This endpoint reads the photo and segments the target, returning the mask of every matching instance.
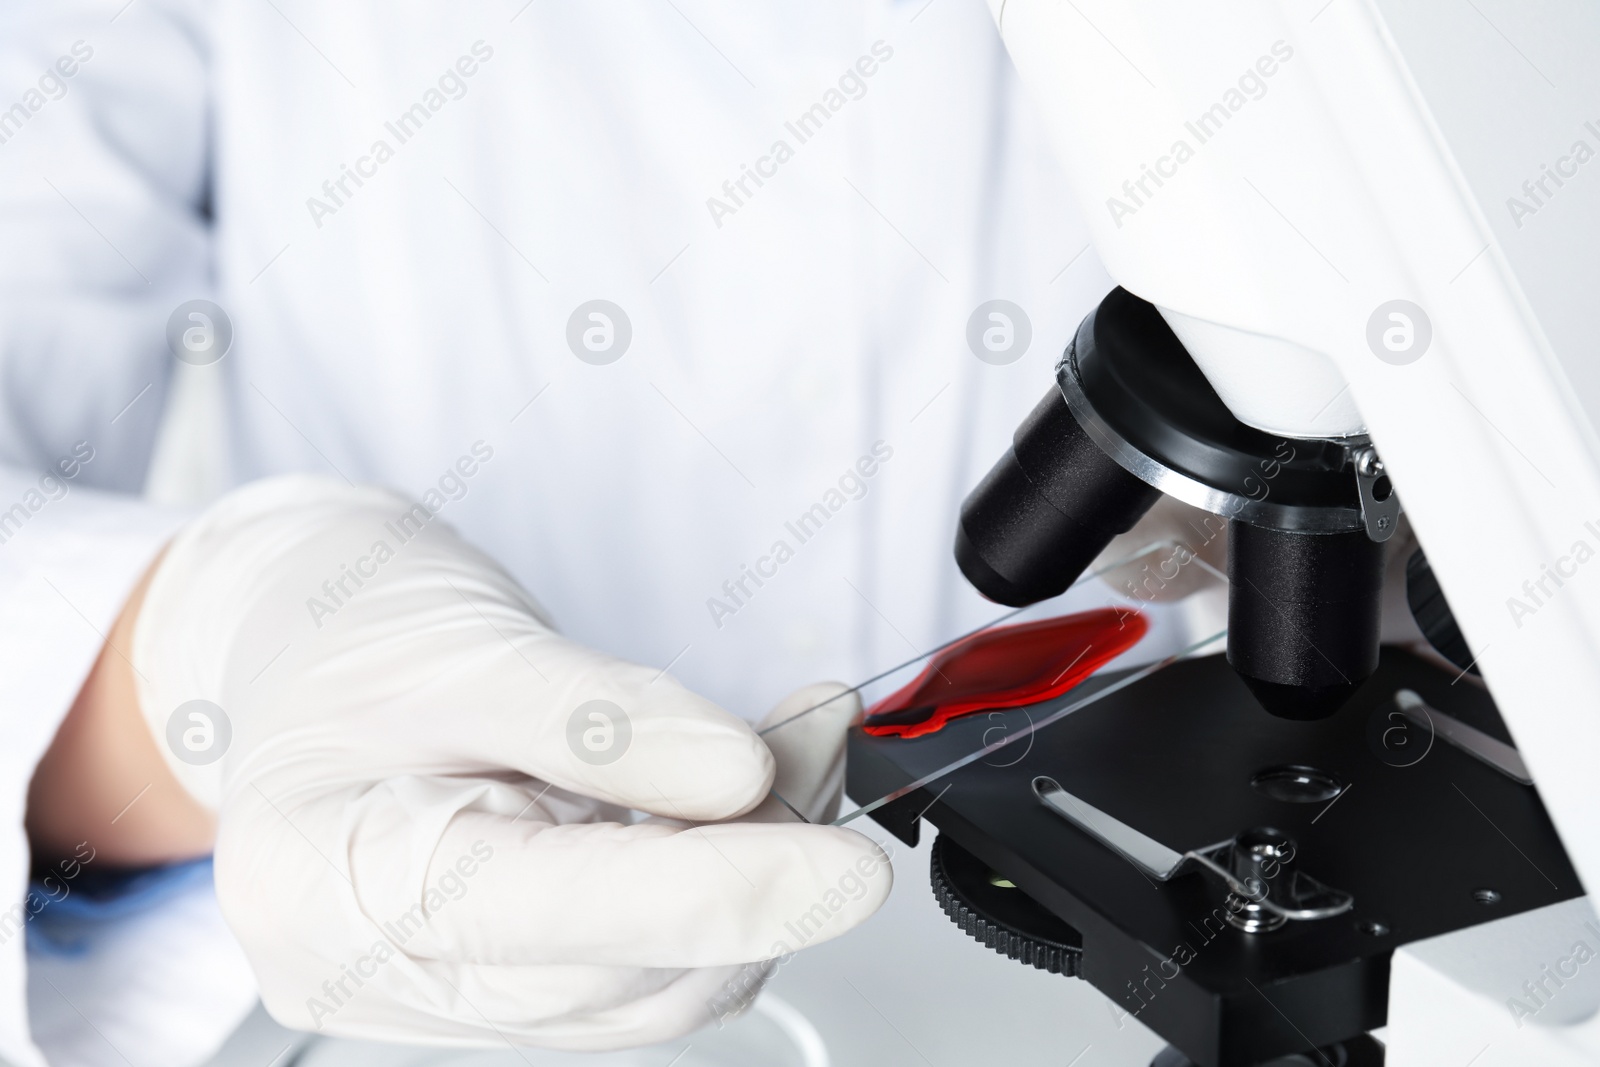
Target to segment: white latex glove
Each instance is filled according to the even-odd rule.
[[[778,760],[746,724],[657,671],[614,659],[560,638],[512,578],[443,524],[395,495],[301,476],[259,482],[227,496],[176,537],[154,575],[136,628],[133,657],[144,712],[187,788],[220,811],[215,880],[223,912],[255,968],[267,1009],[285,1025],[347,1036],[459,1046],[530,1044],[585,1050],[657,1042],[691,1030],[727,1011],[727,988],[749,989],[747,964],[796,950],[795,928],[813,942],[835,937],[865,920],[887,896],[892,872],[877,845],[853,831],[800,823],[767,795],[776,774],[789,801],[816,818],[837,805],[844,731],[860,704],[840,687],[813,687],[784,702],[775,721],[836,696],[827,707],[771,735]],[[194,767],[209,739],[196,710],[214,720],[209,741],[221,759]],[[630,808],[661,818],[631,822]]]
[[[1120,595],[1136,603],[1159,603],[1180,600],[1200,592],[1226,584],[1227,558],[1227,521],[1167,496],[1161,497],[1132,529],[1114,538],[1091,566],[1090,571],[1103,571],[1102,579]]]

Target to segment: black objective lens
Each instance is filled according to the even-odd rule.
[[[1384,561],[1383,545],[1369,539],[1364,531],[1320,534],[1271,530],[1232,520],[1229,527],[1229,662],[1266,710],[1282,718],[1311,721],[1332,715],[1377,668]]]
[[[1013,446],[964,501],[956,538],[955,555],[963,574],[986,598],[1010,606],[1023,606],[1057,596],[1076,580],[1114,537],[1132,527],[1161,494],[1123,469],[1090,438],[1071,414],[1058,388],[1052,387],[1014,434]]]

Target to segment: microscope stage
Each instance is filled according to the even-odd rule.
[[[1515,781],[1446,739],[1451,724],[1426,730],[1396,712],[1395,692],[1413,690],[1431,708],[1504,743],[1510,740],[1486,690],[1398,648],[1384,648],[1378,670],[1337,714],[1320,721],[1296,722],[1267,715],[1220,654],[1170,665],[873,812],[876,821],[914,846],[920,815],[1082,935],[1081,976],[1200,1065],[1234,1067],[1357,1037],[1385,1024],[1390,957],[1397,946],[1582,895],[1582,888],[1534,788]],[[1294,839],[1297,870],[1355,899],[1347,914],[1247,934],[1228,923],[1224,884],[1207,873],[1191,872],[1161,882],[1042,803],[1032,789],[1036,776],[1046,776],[1083,802],[1180,853],[1225,841],[1253,828],[1272,827]],[[871,737],[856,728],[849,739],[848,793],[861,804],[884,796],[1123,678],[1127,672],[1095,676],[1064,696],[1029,707],[977,714],[921,738]]]

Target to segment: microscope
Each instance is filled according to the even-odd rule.
[[[1600,866],[1592,761],[1600,752],[1600,592],[1570,560],[1600,502],[1599,385],[1550,342],[1600,278],[1593,241],[1566,243],[1565,277],[1539,276],[1509,254],[1506,224],[1486,216],[1474,168],[1527,135],[1525,116],[1551,110],[1510,71],[1516,56],[1480,55],[1453,10],[1334,0],[1333,4],[990,1],[1004,41],[1058,143],[1101,261],[1119,283],[1065,343],[1052,384],[961,508],[954,545],[962,575],[990,601],[1022,608],[1060,595],[1165,494],[1209,513],[1227,526],[1229,598],[1225,651],[1094,675],[1067,693],[909,737],[851,735],[848,792],[899,839],[915,845],[924,819],[938,828],[930,876],[941,907],[965,932],[1022,963],[1083,980],[1169,1043],[1154,1067],[1411,1067],[1466,1063],[1455,1041],[1490,1025],[1508,1063],[1600,1063],[1600,1025],[1540,1029],[1502,1018],[1527,975],[1492,962],[1507,940],[1571,948],[1563,929]],[[1408,601],[1434,656],[1379,644],[1387,543],[1400,523],[1402,503],[1422,546],[1406,563]],[[1498,119],[1457,106],[1487,82],[1529,108]],[[1559,555],[1570,583],[1523,595]],[[1557,35],[1574,40],[1600,40],[1574,22]]]
[[[1163,493],[1227,519],[1230,590],[1227,660],[1266,710],[1285,719],[1322,719],[1340,708],[1377,667],[1385,542],[1397,528],[1400,504],[1375,449],[1364,434],[1326,440],[1276,437],[1239,421],[1225,405],[1154,306],[1118,288],[1085,320],[1058,367],[1057,382],[1018,429],[1013,446],[971,494],[962,509],[954,550],[963,574],[984,596],[1003,605],[1025,606],[1057,596],[1078,578],[1118,534],[1130,529]]]

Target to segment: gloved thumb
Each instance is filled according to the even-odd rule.
[[[846,740],[849,727],[860,720],[862,709],[859,694],[834,681],[810,685],[786,697],[762,720],[757,732],[773,755],[777,769],[771,791],[776,795],[746,817],[754,821],[784,821],[785,816],[773,807],[798,813],[810,822],[831,822],[838,814],[844,786]]]

